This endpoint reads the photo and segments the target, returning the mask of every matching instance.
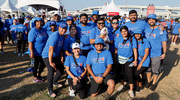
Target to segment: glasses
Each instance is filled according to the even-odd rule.
[[[86,18],[80,18],[86,20],[88,19]]]
[[[73,30],[77,30],[75,29],[70,29]]]
[[[97,23],[100,25],[104,25],[104,23]]]
[[[118,22],[114,22],[111,24],[118,24]]]

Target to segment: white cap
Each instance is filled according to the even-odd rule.
[[[60,17],[60,12],[58,11],[57,10],[54,14],[54,15],[58,14]]]
[[[72,45],[72,49],[79,48],[80,50],[80,46],[79,43],[73,43]]]

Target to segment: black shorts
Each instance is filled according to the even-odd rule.
[[[94,79],[92,77],[91,79],[91,84],[90,93],[93,94],[97,93],[99,89],[101,84],[96,83]],[[108,74],[103,81],[102,84],[104,83],[106,86],[109,79],[113,79],[114,81],[114,76],[110,74]]]
[[[172,32],[172,35],[177,36],[180,34],[173,34]]]
[[[2,34],[0,32],[0,41],[2,41]]]

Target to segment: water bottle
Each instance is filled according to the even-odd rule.
[[[162,26],[160,26],[160,35],[163,35]]]
[[[130,66],[128,67],[133,67],[134,65],[134,63],[132,63],[128,65]]]
[[[31,58],[31,62],[30,67],[32,67],[33,69],[34,65],[34,58]]]

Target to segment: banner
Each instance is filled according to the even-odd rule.
[[[119,15],[119,12],[108,12],[108,15],[111,16]]]
[[[146,17],[150,14],[154,14],[155,10],[155,6],[148,6],[147,9],[147,13]]]

